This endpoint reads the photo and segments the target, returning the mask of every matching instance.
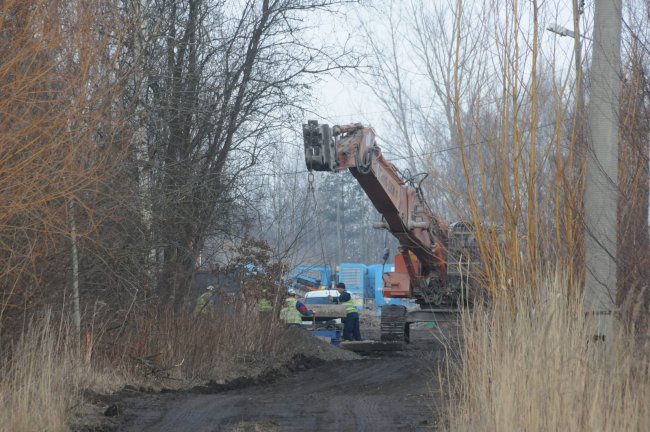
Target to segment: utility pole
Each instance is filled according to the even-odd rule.
[[[617,253],[616,249],[618,184],[617,175],[618,151],[618,124],[620,72],[621,0],[596,0],[595,5],[589,117],[589,128],[591,141],[587,154],[586,188],[585,195],[585,225],[586,271],[584,301],[585,311],[594,317],[596,325],[594,339],[604,341],[611,347],[611,341],[614,335],[614,315],[616,310],[617,268]]]

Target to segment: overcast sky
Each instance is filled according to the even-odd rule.
[[[304,120],[315,119],[322,123],[339,124],[358,122],[372,125],[380,136],[386,125],[386,110],[368,88],[349,73],[325,78],[323,83],[315,90],[315,95],[319,102],[312,110],[319,115],[308,113]],[[371,1],[372,6],[360,5],[348,6],[338,16],[329,16],[322,21],[322,34],[334,35],[342,44],[350,35],[355,41],[357,51],[364,52],[362,29],[359,23],[363,21],[373,32],[373,38],[386,37],[386,17],[381,15],[389,5],[391,0]],[[573,39],[569,37],[561,37],[545,30],[540,36],[544,52],[551,55],[560,69],[572,68]],[[573,29],[571,0],[550,0],[540,2],[541,6],[540,21],[544,28],[555,23],[568,29]],[[593,3],[586,0],[583,28],[590,28],[589,22],[593,14]],[[394,0],[396,6],[403,5],[405,0]],[[585,41],[585,52],[589,52],[589,41]],[[447,0],[421,0],[426,1],[444,2]],[[464,4],[472,4],[466,0]]]

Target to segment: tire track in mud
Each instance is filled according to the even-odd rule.
[[[279,379],[272,383],[231,390],[214,394],[199,394],[185,393],[154,395],[151,400],[126,408],[127,420],[118,430],[123,432],[142,431],[315,431],[429,431],[436,420],[434,410],[442,401],[436,400],[438,392],[432,391],[438,387],[434,372],[442,347],[430,341],[411,344],[406,352],[352,361],[333,361]]]

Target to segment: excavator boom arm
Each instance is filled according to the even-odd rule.
[[[315,121],[309,121],[303,128],[306,166],[310,170],[335,172],[349,169],[384,220],[375,227],[388,229],[399,241],[400,251],[395,260],[395,272],[387,273],[384,282],[384,294],[394,297],[422,298],[427,296],[428,292],[444,284],[446,277],[446,245],[447,227],[426,205],[419,190],[403,179],[396,167],[384,158],[380,149],[376,144],[374,129],[357,124],[336,126],[320,125]]]

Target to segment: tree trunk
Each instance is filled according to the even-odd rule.
[[[72,273],[73,314],[73,317],[76,335],[75,340],[80,343],[81,328],[80,309],[79,280],[79,264],[77,238],[77,230],[75,218],[75,207],[74,200],[70,199],[68,204],[69,214],[68,212],[71,243]]]

